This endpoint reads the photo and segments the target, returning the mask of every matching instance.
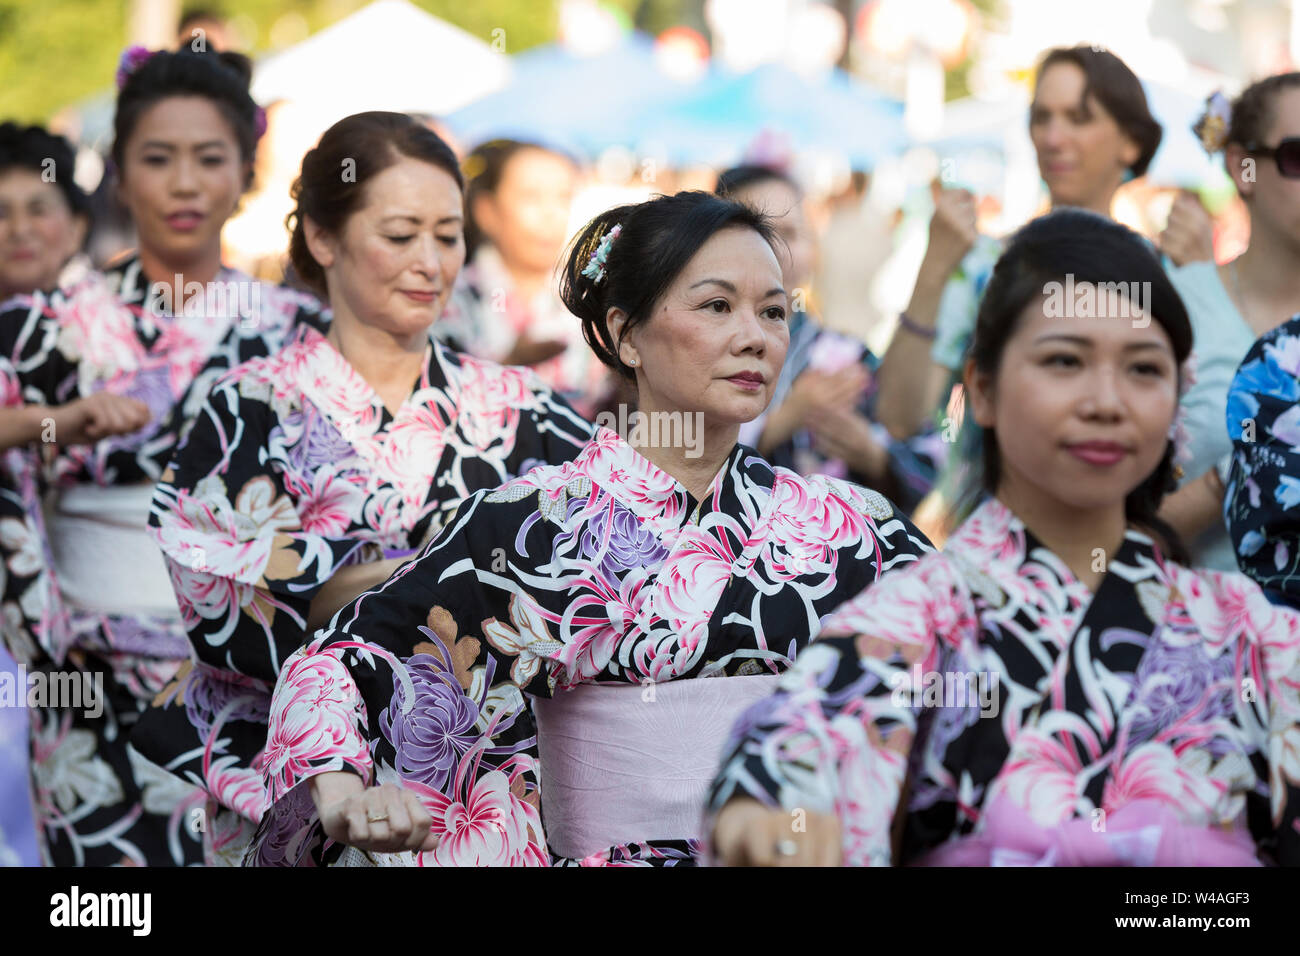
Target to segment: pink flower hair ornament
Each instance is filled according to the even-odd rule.
[[[116,73],[116,86],[119,91],[123,89],[129,77],[156,53],[141,45],[133,45],[126,48],[121,55]]]

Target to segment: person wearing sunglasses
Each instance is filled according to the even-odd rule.
[[[1240,415],[1229,415],[1229,385],[1254,342],[1300,311],[1300,71],[1274,75],[1250,85],[1231,103],[1220,93],[1208,98],[1206,111],[1195,128],[1208,152],[1220,152],[1250,215],[1250,243],[1244,252],[1227,263],[1199,262],[1187,264],[1171,275],[1192,316],[1198,377],[1183,399],[1189,436],[1189,461],[1184,463],[1186,477],[1178,492],[1166,499],[1161,515],[1182,534],[1203,566],[1236,570],[1238,559],[1224,523],[1224,501],[1232,448],[1230,431],[1240,435],[1247,426]]]

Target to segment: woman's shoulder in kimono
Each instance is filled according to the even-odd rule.
[[[235,326],[240,332],[273,336],[284,342],[296,327],[306,324],[322,332],[328,329],[330,313],[320,300],[309,292],[253,278],[237,270],[223,270],[222,280],[249,284],[250,292],[247,302],[241,297],[241,321]]]
[[[801,475],[791,469],[780,466],[771,466],[774,478],[774,487],[787,487],[805,494],[812,493],[820,497],[833,496],[860,513],[868,516],[878,523],[898,519],[911,524],[901,510],[884,495],[863,485],[844,479],[821,474]],[[930,543],[920,531],[916,530],[916,534],[927,550],[932,550]]]
[[[916,558],[932,553],[935,549],[928,538],[893,501],[873,489],[849,480],[820,474],[801,475],[786,467],[768,466],[772,472],[772,481],[774,513],[791,512],[801,524],[810,520],[815,521],[822,512],[830,522],[833,509],[825,506],[835,503],[844,511],[870,520],[875,529],[874,537],[891,552],[881,564],[881,572],[912,562]],[[809,512],[809,502],[823,502],[822,506]]]
[[[507,366],[455,350],[440,340],[431,338],[433,353],[432,362],[442,374],[449,397],[458,409],[492,420],[509,411],[527,412],[535,422],[544,417],[555,420],[571,441],[584,442],[595,434],[595,426],[576,411],[566,399],[544,382],[533,369],[521,366]]]
[[[32,348],[57,349],[70,361],[81,359],[110,359],[123,349],[134,352],[138,349],[135,318],[119,293],[118,277],[113,274],[91,270],[84,273],[74,282],[62,287],[15,296],[0,304],[0,351],[10,355],[17,347],[30,356]]]
[[[1223,644],[1238,638],[1258,647],[1267,655],[1282,653],[1290,659],[1289,670],[1300,665],[1300,611],[1270,601],[1259,584],[1242,572],[1228,572],[1205,568],[1190,568],[1166,560],[1162,565],[1170,600],[1185,608],[1188,617],[1198,632],[1213,644]]]
[[[241,401],[256,401],[270,406],[275,392],[281,395],[297,393],[299,377],[306,371],[310,373],[313,353],[322,343],[322,334],[316,322],[308,321],[295,324],[287,324],[279,329],[284,338],[272,348],[244,359],[223,370],[212,386],[209,401],[219,392],[236,392]]]

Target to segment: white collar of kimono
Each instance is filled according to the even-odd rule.
[[[639,517],[646,519],[663,519],[674,525],[680,522],[688,505],[693,499],[683,485],[633,448],[614,430],[602,426],[597,428],[595,435],[574,461],[576,468],[597,486],[607,490]],[[716,497],[743,446],[737,444],[711,482],[706,501]]]

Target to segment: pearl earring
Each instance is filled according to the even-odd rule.
[[[634,358],[633,358],[629,360],[628,364],[631,366],[635,366],[638,364],[638,360]]]

